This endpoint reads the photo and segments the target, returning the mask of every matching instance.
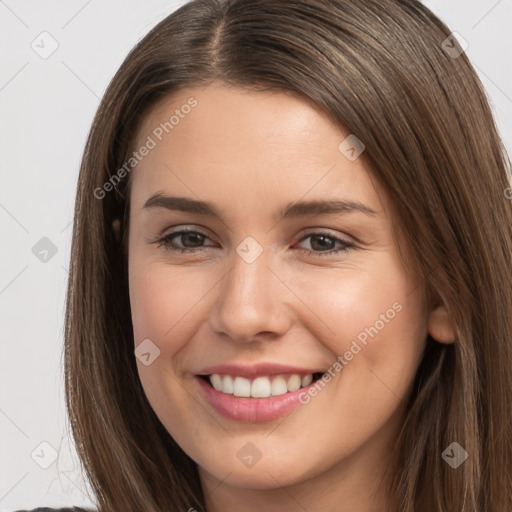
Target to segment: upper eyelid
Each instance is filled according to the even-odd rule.
[[[207,232],[207,230],[203,230],[203,228],[198,228],[178,227],[180,228],[176,228],[169,232],[162,235],[160,238],[165,238],[174,236],[180,234],[193,233],[197,233],[206,237],[210,239],[212,239],[212,238]]]
[[[304,228],[308,230],[298,237],[298,242],[302,242],[306,238],[313,235],[322,235],[330,237],[344,243],[355,245],[356,242],[352,239],[348,240],[337,234],[333,233],[327,228],[314,227],[312,228]],[[159,239],[171,238],[177,235],[187,233],[197,233],[204,236],[213,241],[211,236],[203,228],[185,227],[177,227],[171,231],[162,235]]]

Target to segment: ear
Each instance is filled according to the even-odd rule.
[[[429,313],[428,320],[428,332],[434,340],[444,344],[450,344],[455,342],[455,331],[453,323],[449,317],[448,312],[445,306],[441,304],[436,307]]]

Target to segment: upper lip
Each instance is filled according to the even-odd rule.
[[[271,376],[283,374],[298,374],[302,376],[317,373],[324,373],[325,369],[313,368],[307,368],[281,364],[277,363],[261,363],[249,365],[248,364],[226,363],[205,368],[199,371],[197,375],[206,375],[217,374],[237,376],[248,378],[253,378],[261,376]]]

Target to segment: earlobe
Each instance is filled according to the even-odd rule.
[[[439,305],[432,310],[429,314],[428,321],[428,332],[431,336],[434,339],[440,343],[447,344],[455,343],[455,330],[452,322],[444,305]]]

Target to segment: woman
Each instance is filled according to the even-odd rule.
[[[316,0],[192,0],[162,21],[133,49],[110,84],[97,113],[86,146],[78,183],[66,320],[66,399],[77,449],[102,511],[307,511],[470,512],[511,510],[512,503],[512,424],[510,420],[512,348],[512,204],[510,198],[510,163],[500,140],[483,89],[469,61],[446,26],[418,2],[412,0],[324,1]]]

